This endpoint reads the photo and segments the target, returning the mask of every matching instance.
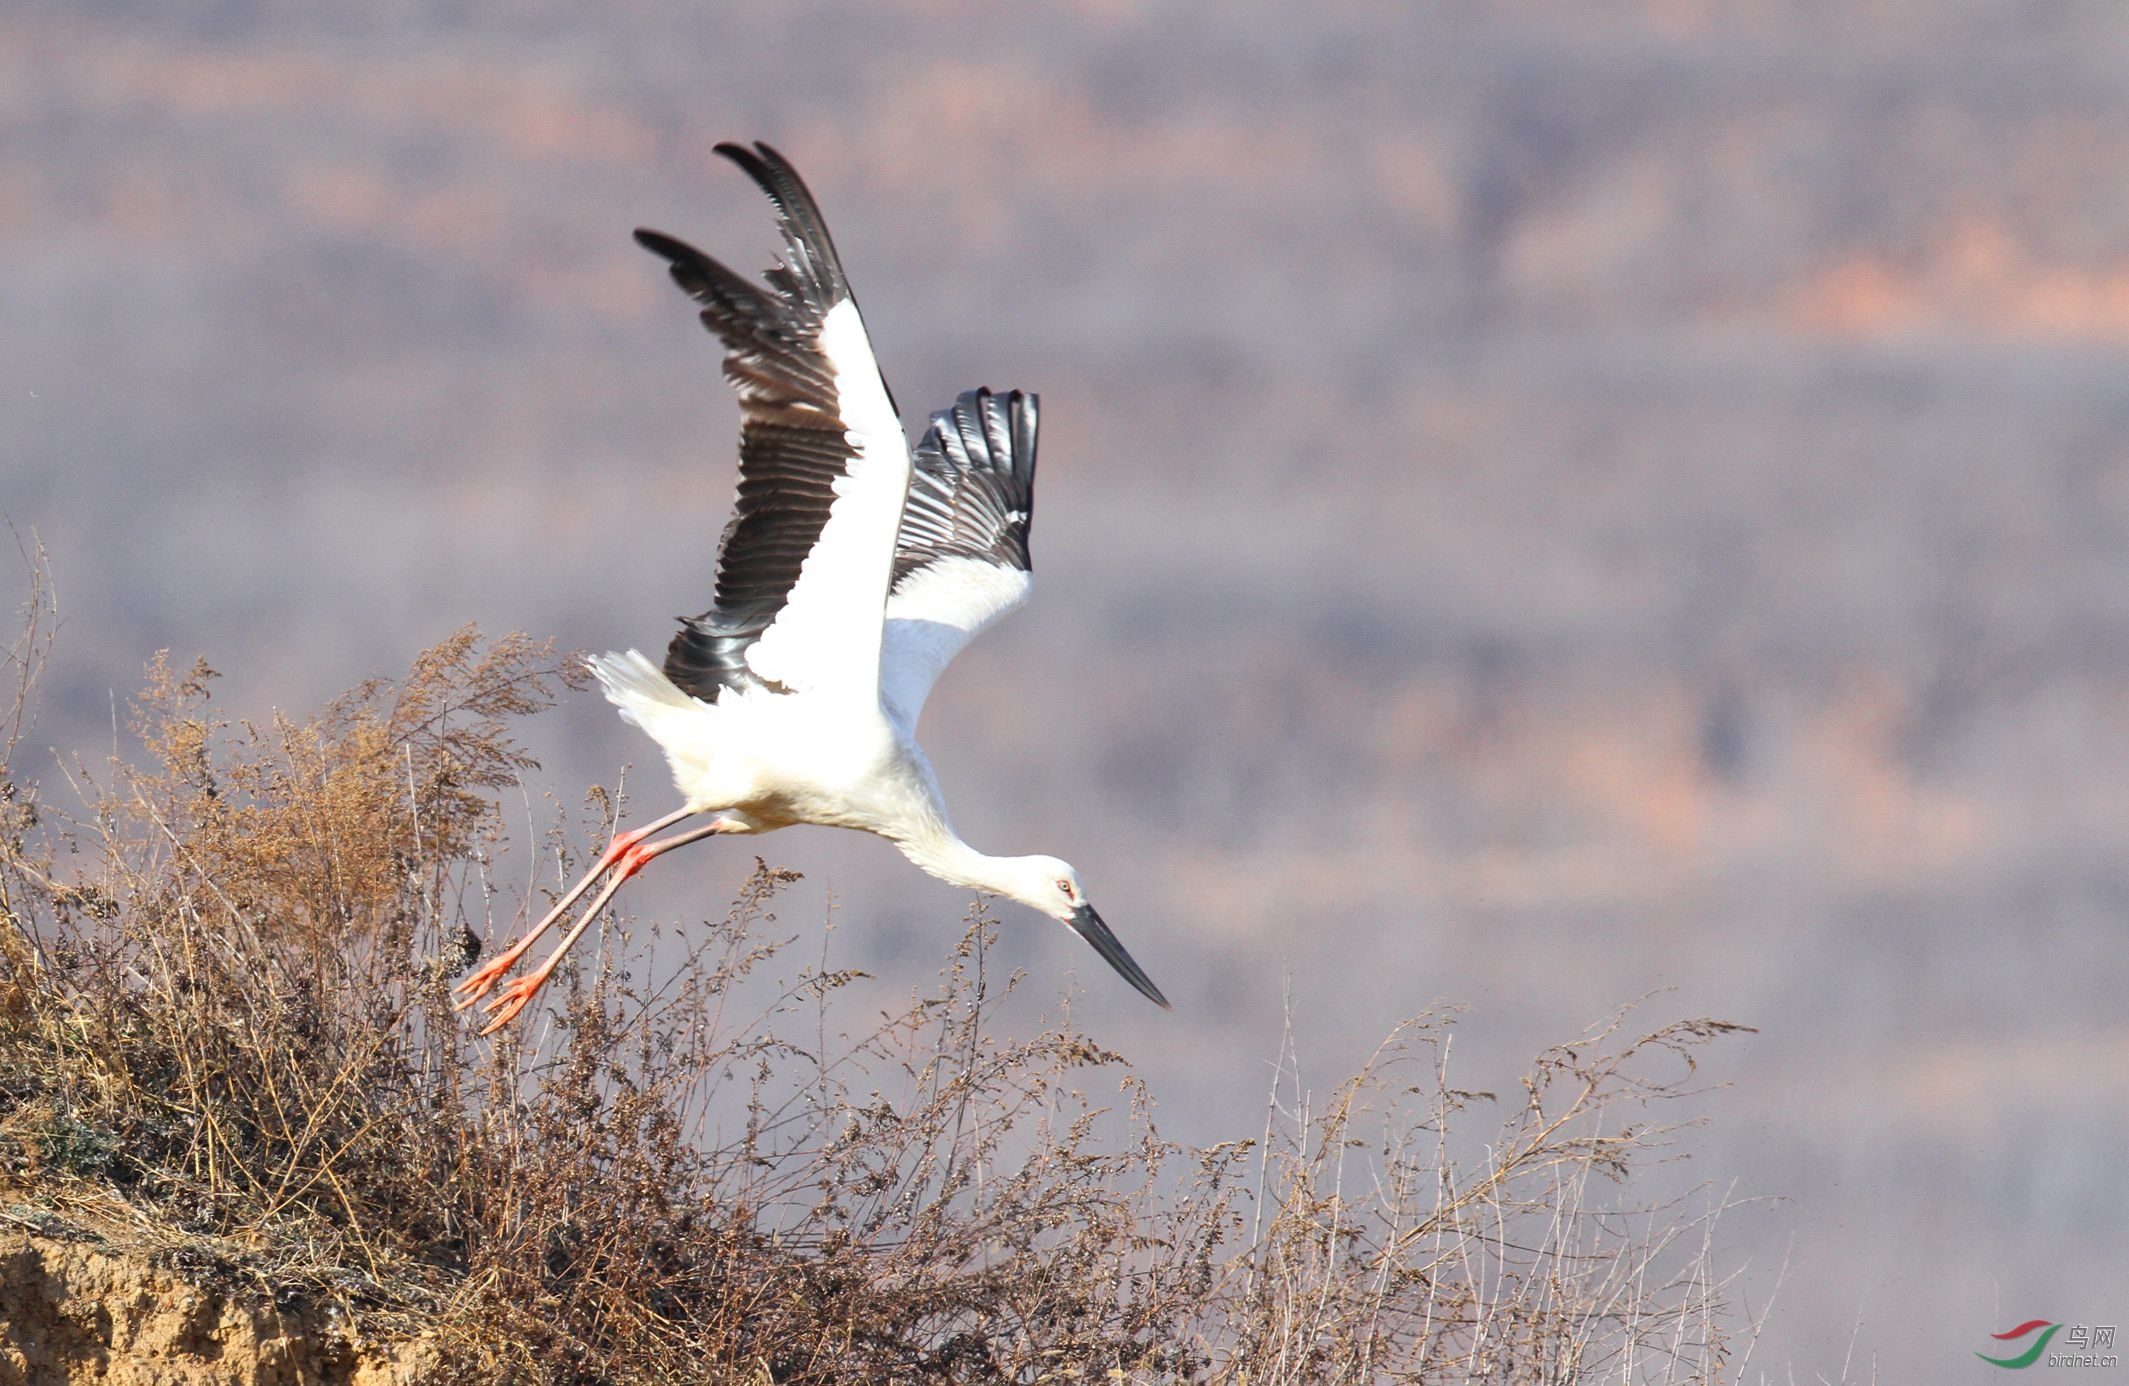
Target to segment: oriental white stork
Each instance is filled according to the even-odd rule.
[[[486,1001],[488,1034],[518,1015],[622,884],[660,854],[706,837],[816,824],[869,831],[890,840],[918,867],[954,885],[1012,898],[1075,929],[1128,982],[1163,1008],[1169,1003],[1094,910],[1072,865],[1051,856],[990,857],[970,847],[952,830],[932,768],[914,736],[922,706],[939,673],[972,638],[1024,602],[1031,586],[1028,543],[1037,434],[1037,396],[972,390],[937,415],[913,454],[818,207],[797,174],[773,148],[718,145],[771,199],[778,217],[786,258],[766,272],[766,290],[683,242],[643,229],[634,238],[665,261],[725,350],[723,369],[742,405],[737,504],[720,540],[712,609],[682,622],[661,667],[634,650],[589,660],[608,700],[663,748],[684,803],[675,813],[618,835],[589,871],[524,937],[456,986],[461,1009],[481,999],[602,876],[606,884],[545,961]]]

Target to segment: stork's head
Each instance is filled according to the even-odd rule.
[[[999,882],[1000,892],[1068,926],[1089,943],[1121,975],[1139,991],[1165,1009],[1171,1005],[1125,949],[1087,899],[1075,868],[1059,858],[1037,855],[1009,859],[1007,878]]]
[[[1070,924],[1079,911],[1086,907],[1086,898],[1076,870],[1068,863],[1056,857],[1033,855],[1005,859],[1008,879],[1002,883],[1002,893],[1061,922]]]

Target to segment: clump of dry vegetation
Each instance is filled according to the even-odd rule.
[[[1724,1375],[1728,1316],[1704,1241],[1714,1213],[1632,1207],[1627,1178],[1664,1147],[1663,1103],[1689,1093],[1694,1050],[1732,1026],[1694,1020],[1636,1037],[1618,1020],[1540,1057],[1520,1093],[1502,1101],[1453,1086],[1445,1013],[1400,1026],[1366,1070],[1312,1108],[1285,1066],[1261,1133],[1203,1151],[1164,1142],[1125,1060],[1064,1026],[1022,1041],[992,1033],[998,982],[982,968],[991,922],[979,912],[933,990],[832,1053],[821,1038],[848,974],[787,965],[761,927],[788,875],[766,868],[653,990],[644,947],[620,924],[574,986],[549,991],[550,1021],[481,1043],[449,1008],[448,986],[492,932],[490,862],[505,847],[494,799],[526,763],[509,724],[546,706],[575,676],[544,642],[461,633],[420,657],[404,680],[364,684],[310,719],[229,725],[215,715],[208,667],[156,661],[133,711],[144,763],[67,771],[68,814],[14,762],[50,627],[33,600],[27,636],[9,652],[14,697],[0,777],[0,1196],[23,1222],[124,1224],[165,1263],[228,1291],[335,1309],[352,1334],[433,1334],[444,1380],[470,1382],[1502,1381],[1715,1380]]]

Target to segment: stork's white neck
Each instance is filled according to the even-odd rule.
[[[944,819],[926,815],[911,832],[893,839],[905,856],[921,869],[956,886],[993,893],[1015,895],[1010,867],[1018,859],[987,856],[962,841]]]

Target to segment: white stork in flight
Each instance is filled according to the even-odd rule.
[[[1169,1004],[1092,907],[1071,864],[1050,856],[989,857],[965,844],[951,827],[933,771],[914,736],[924,701],[943,668],[972,638],[1027,599],[1038,398],[974,389],[937,414],[913,454],[818,207],[793,168],[769,146],[718,145],[774,202],[787,258],[766,272],[767,290],[686,244],[646,229],[635,240],[670,263],[671,276],[701,307],[700,319],[725,347],[723,370],[741,400],[740,475],[735,510],[720,540],[713,606],[681,624],[661,668],[636,651],[589,660],[608,700],[663,747],[684,802],[673,814],[617,836],[591,869],[524,937],[457,985],[460,1009],[482,998],[602,876],[606,885],[545,961],[486,1001],[488,1034],[517,1016],[624,882],[664,852],[716,834],[758,834],[802,822],[868,831],[890,840],[918,867],[954,885],[1010,897],[1071,927],[1140,992],[1165,1008]],[[659,838],[653,835],[698,817],[706,820]]]

